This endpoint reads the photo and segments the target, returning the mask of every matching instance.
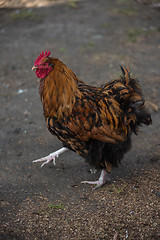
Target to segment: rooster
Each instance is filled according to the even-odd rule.
[[[96,181],[83,181],[83,183],[95,184],[97,188],[105,184],[109,180],[108,175],[113,167],[117,167],[124,155],[131,148],[131,133],[137,134],[139,127],[142,123],[148,125],[152,123],[151,116],[147,109],[146,109],[141,87],[140,86],[138,80],[131,78],[129,68],[121,67],[122,73],[122,77],[105,84],[100,87],[89,86],[82,81],[62,62],[56,58],[49,57],[51,53],[46,51],[39,55],[35,61],[32,70],[36,70],[36,76],[40,79],[39,92],[48,129],[52,134],[56,135],[63,145],[61,149],[33,162],[43,162],[42,166],[50,162],[55,163],[55,159],[61,154],[68,150],[72,150],[81,156],[86,159],[86,161],[97,169],[101,169],[101,173],[100,178]]]

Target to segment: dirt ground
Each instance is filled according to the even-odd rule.
[[[1,105],[0,118],[0,157],[1,161],[0,178],[0,191],[1,212],[0,239],[13,240],[33,239],[56,240],[71,239],[82,240],[122,239],[155,240],[160,239],[160,132],[160,113],[153,114],[153,124],[148,127],[143,127],[138,136],[133,136],[133,147],[125,156],[120,167],[112,171],[110,183],[93,192],[91,186],[79,184],[83,180],[96,180],[99,176],[99,172],[91,174],[89,165],[79,156],[71,152],[62,155],[57,161],[56,166],[50,164],[42,168],[37,164],[33,164],[32,160],[42,157],[61,147],[61,143],[47,131],[42,112],[42,108],[37,90],[38,84],[35,73],[31,71],[34,61],[40,52],[46,49],[51,51],[52,55],[60,59],[75,72],[78,76],[89,84],[100,85],[121,75],[119,65],[130,65],[133,75],[140,80],[146,99],[150,99],[160,107],[160,9],[156,4],[160,1],[98,0],[76,1],[72,0],[68,1],[36,0],[31,1],[17,0],[0,1],[0,85],[0,101]]]

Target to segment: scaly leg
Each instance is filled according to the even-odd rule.
[[[48,162],[53,162],[54,166],[56,163],[55,162],[56,156],[58,159],[59,155],[60,155],[65,152],[69,150],[68,148],[64,147],[60,149],[52,153],[51,153],[47,156],[33,161],[34,163],[37,162],[41,162],[46,161],[40,166],[42,167],[46,164],[50,163]]]
[[[96,184],[96,187],[93,188],[94,190],[102,186],[108,181],[110,181],[110,179],[106,171],[104,169],[103,171],[102,169],[101,174],[98,180],[96,181],[82,181],[81,183]]]

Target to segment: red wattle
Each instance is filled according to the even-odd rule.
[[[51,67],[49,68],[42,68],[36,69],[36,75],[37,77],[42,79],[46,77],[50,72],[53,68]]]

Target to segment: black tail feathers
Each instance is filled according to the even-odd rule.
[[[126,112],[128,112],[127,121],[130,128],[136,135],[138,131],[138,126],[140,126],[143,124],[148,125],[152,123],[151,114],[149,110],[150,109],[146,107],[145,101],[143,97],[142,90],[139,84],[138,80],[134,79],[130,77],[130,72],[129,67],[125,68],[126,67],[121,67],[121,68],[123,75],[122,80],[129,91],[129,93],[126,106]]]

